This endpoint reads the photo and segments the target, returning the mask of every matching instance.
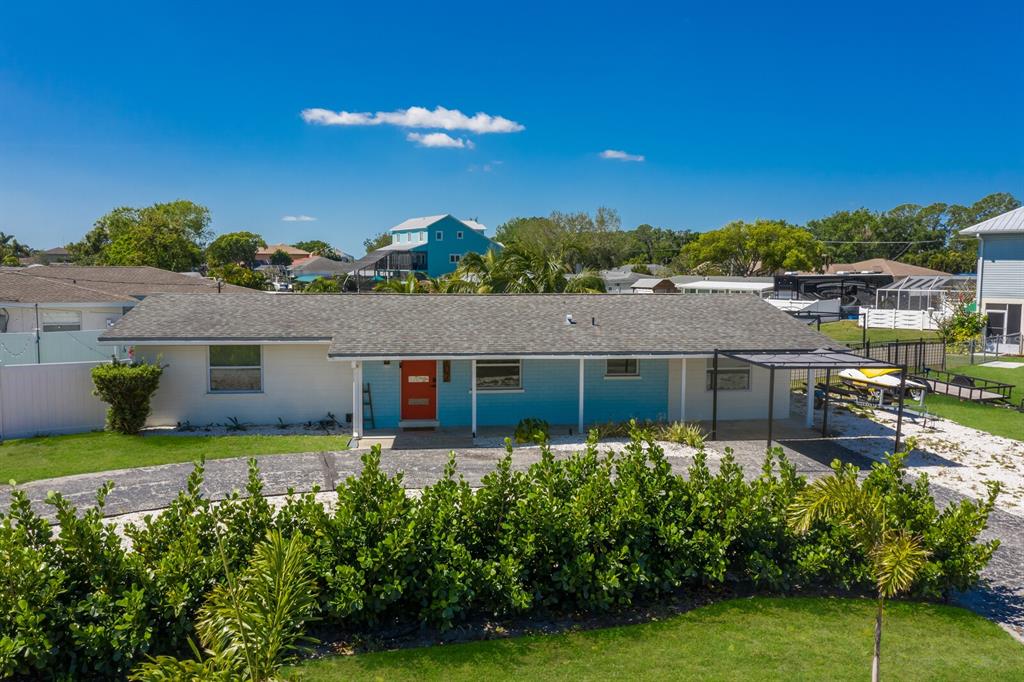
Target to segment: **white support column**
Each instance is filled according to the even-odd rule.
[[[362,375],[362,365],[361,361],[352,361],[353,379],[352,378],[353,394],[352,419],[352,435],[354,439],[360,438],[363,431],[363,421],[362,414],[363,410]]]
[[[474,438],[476,437],[477,429],[477,363],[475,359],[471,359],[471,431]]]
[[[585,374],[585,360],[581,357],[579,360],[578,412],[578,434],[582,435],[584,432],[584,396]]]
[[[805,424],[807,428],[813,428],[814,424],[814,398],[815,394],[814,377],[814,369],[808,369],[806,378],[807,390],[807,400]]]
[[[686,418],[686,402],[687,374],[687,361],[681,358],[680,363],[680,422],[685,422]]]

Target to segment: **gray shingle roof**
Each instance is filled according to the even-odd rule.
[[[187,293],[216,291],[216,281],[198,275],[174,272],[148,266],[87,266],[59,264],[0,270],[20,276],[25,280],[9,280],[7,285],[13,293],[18,291],[16,285],[36,290],[46,283],[53,283],[53,291],[63,290],[70,293],[70,287],[79,287],[97,293],[107,294],[106,298],[82,298],[67,300],[56,298],[45,299],[46,302],[57,302],[123,300],[159,293]],[[238,293],[260,293],[253,290],[225,283],[222,290]],[[29,278],[43,281],[30,283]],[[45,302],[42,298],[33,302]]]
[[[657,296],[585,295],[429,295],[373,294],[245,296],[201,295],[165,295],[147,298],[100,337],[118,343],[194,341],[330,341],[329,355],[339,357],[513,355],[667,355],[710,352],[717,349],[812,349],[841,346],[758,298],[711,294],[700,296],[668,294]],[[566,324],[565,315],[571,314],[577,324]]]
[[[5,303],[109,303],[116,304],[135,303],[136,299],[124,294],[119,294],[48,278],[28,276],[22,270],[12,269],[0,270],[0,304]]]

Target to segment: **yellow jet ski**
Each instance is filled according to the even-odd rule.
[[[899,368],[847,368],[838,373],[843,383],[855,389],[867,392],[875,398],[883,391],[894,397],[898,397],[901,381]],[[905,381],[905,394],[918,402],[922,401],[928,390],[928,385],[923,382],[907,377]]]

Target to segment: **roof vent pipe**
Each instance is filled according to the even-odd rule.
[[[596,326],[596,317],[592,317],[592,326]]]
[[[573,318],[572,314],[566,314],[565,317],[565,324],[568,325],[572,325],[576,324],[575,320]]]

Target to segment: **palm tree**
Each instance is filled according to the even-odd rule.
[[[499,252],[491,248],[483,255],[473,252],[467,253],[462,258],[451,280],[452,286],[463,292],[488,293],[501,293],[505,291],[507,283],[507,258],[504,252]]]
[[[313,618],[317,605],[317,585],[307,562],[307,543],[300,534],[286,540],[276,530],[256,546],[251,563],[240,576],[232,576],[219,537],[218,541],[227,581],[215,587],[200,611],[196,629],[204,651],[192,644],[194,658],[182,660],[169,656],[158,656],[136,667],[129,676],[132,680],[147,682],[187,679],[222,680],[273,680],[282,665],[291,661],[311,640],[303,634],[305,622]]]
[[[816,481],[799,493],[789,509],[789,523],[797,533],[807,533],[817,521],[837,522],[850,530],[856,542],[866,553],[877,590],[877,605],[874,636],[874,652],[872,666],[872,682],[878,682],[880,675],[882,620],[885,600],[906,592],[911,588],[926,561],[928,554],[919,537],[901,528],[897,528],[884,499],[877,489],[867,489],[858,482],[856,466],[849,465],[837,470],[836,474]],[[888,466],[899,466],[905,456],[906,452],[891,456]]]
[[[409,273],[405,279],[400,279],[390,280],[378,283],[374,288],[375,291],[387,293],[426,293],[430,291],[430,284],[416,278],[413,273]]]

